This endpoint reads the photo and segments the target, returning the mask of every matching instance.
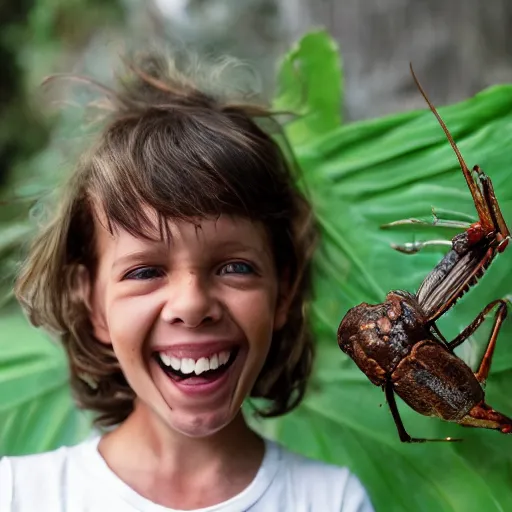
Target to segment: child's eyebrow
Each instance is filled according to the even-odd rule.
[[[115,259],[112,268],[115,269],[118,267],[123,267],[128,264],[147,259],[150,256],[155,256],[164,254],[162,250],[141,249],[141,250],[134,251],[119,257]]]
[[[273,258],[269,247],[265,244],[259,247],[255,245],[251,244],[247,244],[241,241],[226,241],[219,238],[219,248],[224,252],[252,252],[256,253],[259,257],[266,258]]]

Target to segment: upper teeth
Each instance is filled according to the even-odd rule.
[[[230,357],[230,351],[222,351],[217,354],[215,354],[209,358],[202,357],[197,360],[190,358],[177,358],[163,353],[159,353],[159,356],[164,365],[180,371],[184,374],[190,374],[194,372],[197,375],[209,370],[213,370],[227,363]]]

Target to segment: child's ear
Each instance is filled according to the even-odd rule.
[[[276,304],[276,307],[274,319],[274,330],[280,330],[286,323],[293,296],[292,287],[293,289],[292,283],[290,283],[290,275],[289,270],[286,270],[279,282],[279,292]]]
[[[97,296],[97,292],[92,285],[90,271],[83,265],[79,265],[77,272],[78,287],[81,298],[88,310],[91,323],[93,327],[93,333],[96,339],[101,342],[107,344],[111,343],[106,321],[104,314],[104,308],[102,308]]]

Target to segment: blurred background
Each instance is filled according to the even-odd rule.
[[[2,0],[0,4],[0,306],[0,456],[6,453],[30,453],[77,441],[89,432],[89,418],[74,411],[68,390],[64,353],[54,344],[41,342],[44,335],[29,328],[12,299],[12,278],[21,246],[28,240],[27,202],[21,198],[34,197],[51,187],[56,175],[73,164],[73,155],[87,135],[80,110],[71,108],[63,117],[47,116],[46,108],[60,99],[85,103],[80,95],[41,94],[43,78],[56,73],[87,73],[106,83],[112,79],[112,69],[125,49],[160,41],[203,54],[228,54],[243,60],[253,70],[251,86],[270,99],[276,94],[276,68],[282,57],[306,31],[323,26],[338,44],[343,66],[340,111],[343,124],[426,107],[409,73],[410,61],[433,103],[438,106],[459,102],[492,85],[512,83],[512,2],[501,0],[259,0]],[[395,430],[380,389],[372,387],[351,363],[345,364],[333,340],[336,323],[355,298],[338,297],[347,274],[341,249],[330,260],[327,247],[321,263],[328,260],[330,273],[319,309],[329,315],[328,328],[318,330],[325,342],[320,355],[321,383],[330,392],[316,395],[302,411],[274,430],[286,442],[327,460],[342,461],[358,471],[382,510],[503,511],[511,499],[512,466],[509,438],[488,433],[463,433],[473,440],[461,448],[399,445]],[[363,270],[368,266],[383,287],[377,295],[382,298],[389,285],[411,287],[439,255],[428,254],[411,260],[390,254],[388,239],[377,230],[380,223],[414,215],[428,215],[431,204],[445,205],[474,214],[469,195],[456,171],[456,161],[442,133],[429,112],[387,123],[377,121],[367,140],[334,129],[332,139],[317,156],[301,155],[311,170],[321,169],[330,179],[338,172],[340,179],[331,202],[324,191],[326,216],[351,219],[352,225],[336,224],[341,240],[350,239],[349,247],[357,247]],[[491,168],[508,216],[512,209],[508,136],[512,138],[512,90],[504,86],[489,99],[477,99],[467,108],[447,109],[447,124],[466,146],[468,163]],[[504,411],[511,411],[512,351],[505,339],[494,372],[493,398]],[[475,294],[472,310],[449,321],[455,334],[491,300],[512,293],[509,259],[502,258],[498,290],[488,290],[489,296]],[[409,411],[406,423],[417,422],[421,431],[447,434],[440,422],[420,419]],[[374,297],[361,286],[366,273],[355,268],[352,285],[365,300]],[[359,235],[370,226],[376,231],[364,240]],[[468,342],[466,359],[477,360]],[[394,276],[390,264],[400,269]]]
[[[109,74],[112,51],[126,43],[158,38],[203,52],[226,53],[243,59],[257,71],[259,88],[271,95],[276,61],[305,31],[314,27],[325,27],[339,44],[344,64],[344,91],[343,117],[347,120],[367,119],[424,105],[411,79],[408,64],[412,62],[418,75],[435,104],[451,103],[467,97],[487,86],[512,80],[510,25],[512,21],[512,4],[506,0],[456,0],[449,2],[442,0],[242,0],[22,0],[15,2],[4,0],[0,7],[0,49],[2,68],[0,83],[0,182],[6,179],[7,173],[44,146],[48,139],[48,128],[30,106],[36,88],[46,75],[57,72],[79,72],[90,70],[97,76]]]
[[[409,74],[408,62],[412,62],[422,82],[437,105],[458,101],[492,84],[511,81],[512,73],[510,58],[512,39],[509,29],[512,21],[512,4],[506,0],[455,0],[451,2],[440,0],[256,0],[101,0],[22,0],[15,2],[4,0],[0,6],[2,74],[0,81],[0,180],[19,159],[25,158],[44,144],[46,131],[36,120],[28,105],[28,97],[44,76],[53,72],[93,68],[96,75],[109,71],[105,45],[115,47],[117,41],[144,39],[155,36],[203,51],[227,53],[245,60],[258,71],[264,90],[272,90],[276,59],[309,28],[320,26],[326,27],[339,43],[344,63],[345,91],[344,116],[348,121],[369,118],[423,105]]]

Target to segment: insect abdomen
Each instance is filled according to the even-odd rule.
[[[464,417],[470,409],[484,398],[484,393],[470,368],[460,359],[451,353],[439,343],[432,340],[423,340],[416,344],[409,355],[402,360],[392,375],[393,389],[412,408],[425,416],[435,416],[448,421],[457,421]]]

